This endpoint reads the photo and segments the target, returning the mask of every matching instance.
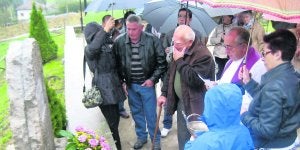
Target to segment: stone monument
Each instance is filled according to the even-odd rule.
[[[15,149],[30,150],[51,150],[55,149],[54,138],[51,122],[46,89],[44,82],[42,66],[42,62],[38,45],[36,41],[30,38],[23,41],[18,41],[11,44],[10,45],[6,58],[6,75],[8,86],[8,93],[10,101],[10,126],[12,130]]]

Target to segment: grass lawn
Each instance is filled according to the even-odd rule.
[[[0,93],[1,97],[0,98],[0,113],[1,111],[0,118],[0,150],[5,149],[6,145],[7,141],[8,143],[12,136],[12,133],[9,127],[9,122],[8,118],[9,112],[9,104],[8,97],[6,93],[7,93],[7,86],[5,82],[1,81],[0,80],[1,84],[0,89]]]
[[[58,58],[44,65],[43,68],[44,78],[47,79],[49,86],[56,90],[57,95],[60,99],[64,100],[64,67],[63,63],[64,51],[64,45],[65,41],[64,30],[60,30],[59,32],[51,33],[54,40],[58,46]],[[9,101],[7,93],[7,86],[5,78],[5,73],[3,69],[0,69],[0,113],[0,150],[5,149],[7,145],[12,137],[12,133],[9,127],[9,122],[8,118],[9,114]],[[7,41],[0,42],[0,68],[5,68],[5,56],[9,47],[9,43],[16,40],[20,40],[25,38],[21,38],[17,39]],[[99,13],[88,13],[84,18],[84,24],[88,23],[92,21],[96,21],[99,22],[105,14],[111,14],[111,12],[101,12]],[[56,20],[57,21],[48,20],[49,27],[57,27],[57,22],[65,22],[65,21],[74,25],[79,23],[79,14],[73,16],[70,22],[70,18],[66,19]],[[19,33],[18,35],[28,32],[22,29],[28,29],[27,25],[21,24],[22,28],[17,25],[8,28],[12,28],[15,30],[19,31],[13,33]],[[16,35],[10,35],[10,32],[8,33],[6,28],[1,28],[0,33],[4,33],[2,38],[8,38]],[[123,16],[123,11],[115,10],[113,15],[115,18],[119,18]]]
[[[9,46],[9,42],[1,42],[0,45],[0,74],[4,72],[5,64],[5,59],[4,61],[5,57],[5,56],[7,52],[7,50]]]
[[[54,41],[55,41],[58,46],[58,58],[44,65],[43,70],[45,79],[48,79],[49,84],[52,88],[56,90],[57,92],[58,97],[64,100],[64,68],[62,60],[64,55],[64,43],[65,41],[64,30],[60,30],[60,31],[55,33],[51,33],[52,36]],[[11,136],[12,138],[12,133],[9,127],[9,122],[8,118],[9,114],[9,101],[7,93],[7,86],[5,78],[5,72],[2,70],[0,70],[0,113],[0,150],[5,149],[6,146],[8,142],[10,142]],[[4,57],[6,55],[9,44],[12,41],[6,41],[4,42],[0,42],[0,58]],[[1,62],[0,60],[0,65],[1,67],[5,67],[5,62],[3,59]]]
[[[93,12],[89,12],[84,16],[83,17],[83,23],[86,24],[90,22],[96,21],[94,22],[102,23],[102,21],[101,21],[104,15],[111,15],[116,19],[123,18],[124,15],[123,10],[115,10],[112,12],[113,11],[109,11],[97,12],[98,13]]]
[[[48,80],[49,86],[56,90],[57,94],[59,97],[59,98],[64,100],[64,67],[63,63],[64,51],[64,47],[65,39],[64,30],[61,30],[62,33],[54,34],[52,34],[52,37],[55,42],[58,46],[58,55],[57,59],[51,61],[43,66],[43,68],[44,78]]]

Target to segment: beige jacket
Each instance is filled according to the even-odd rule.
[[[263,38],[265,34],[264,28],[256,21],[253,26],[250,30],[249,33],[250,31],[252,43],[252,47],[256,48],[254,49],[257,50],[260,54],[263,50],[264,45]],[[251,30],[253,30],[252,32],[251,34]]]
[[[210,33],[208,41],[208,46],[213,46],[213,54],[215,57],[222,58],[227,58],[227,55],[226,50],[223,44],[224,44],[224,40],[223,42],[222,38],[231,28],[235,26],[235,25],[232,24],[228,25],[221,24],[217,26],[216,26],[212,32]]]

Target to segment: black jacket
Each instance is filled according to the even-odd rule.
[[[252,133],[253,140],[255,147],[262,148],[279,148],[286,147],[292,144],[295,140],[297,136],[297,130],[300,126],[300,81],[299,74],[296,73],[293,67],[289,61],[280,65],[272,69],[263,75],[261,79],[261,85],[257,84],[253,79],[243,87],[250,93],[253,99],[249,107],[249,111],[242,114],[241,119],[245,126],[249,128],[251,135]]]
[[[95,71],[94,76],[92,81],[92,85],[94,85],[99,88],[101,95],[103,99],[103,105],[116,104],[120,101],[126,99],[126,97],[121,84],[117,73],[116,60],[112,52],[111,45],[112,47],[113,42],[111,38],[109,33],[105,32],[101,26],[95,28],[95,24],[88,24],[85,29],[85,33],[90,33],[86,35],[87,46],[85,50],[85,54],[88,59],[95,61]]]
[[[166,65],[165,54],[163,50],[160,42],[158,38],[151,34],[144,32],[142,32],[140,42],[139,52],[139,56],[140,56],[144,74],[146,78],[146,80],[149,79],[153,81],[154,83],[158,82],[158,81],[166,70]],[[118,70],[120,77],[123,81],[121,82],[126,82],[127,86],[131,84],[131,60],[132,54],[131,43],[127,33],[123,33],[118,37],[114,43],[113,48],[114,54],[115,52],[117,62]]]

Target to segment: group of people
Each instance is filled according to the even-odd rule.
[[[104,101],[100,108],[110,128],[118,150],[122,149],[118,128],[121,116],[128,118],[129,116],[124,109],[124,101],[128,96],[128,102],[131,114],[135,124],[135,131],[137,139],[133,147],[135,149],[141,149],[148,140],[148,134],[155,150],[161,149],[161,137],[166,137],[172,126],[172,116],[177,110],[177,128],[178,146],[180,150],[187,149],[243,149],[266,148],[281,148],[294,147],[297,143],[297,130],[300,126],[300,76],[291,63],[299,58],[300,49],[296,47],[299,40],[292,32],[282,29],[268,35],[264,36],[264,30],[260,31],[259,23],[254,21],[251,12],[247,11],[242,14],[243,25],[239,26],[235,25],[233,16],[222,16],[222,23],[215,28],[210,35],[208,43],[215,46],[212,54],[207,47],[203,36],[189,25],[192,20],[192,12],[187,8],[181,8],[178,12],[178,26],[160,39],[154,34],[145,32],[141,18],[133,13],[126,16],[123,28],[118,35],[114,36],[116,31],[114,18],[108,14],[102,18],[102,26],[95,22],[87,24],[85,28],[85,35],[87,42],[87,47],[85,51],[87,58],[96,62],[92,84],[99,88]],[[209,130],[194,137],[189,131],[183,113],[187,115],[194,114],[202,115]],[[156,107],[164,107],[163,129],[155,134],[155,127],[157,119]],[[156,96],[155,84],[162,79],[161,95]],[[203,79],[207,79],[214,82],[213,86],[209,86]],[[258,32],[250,36],[250,31],[255,28]],[[216,74],[215,64],[218,68]]]

